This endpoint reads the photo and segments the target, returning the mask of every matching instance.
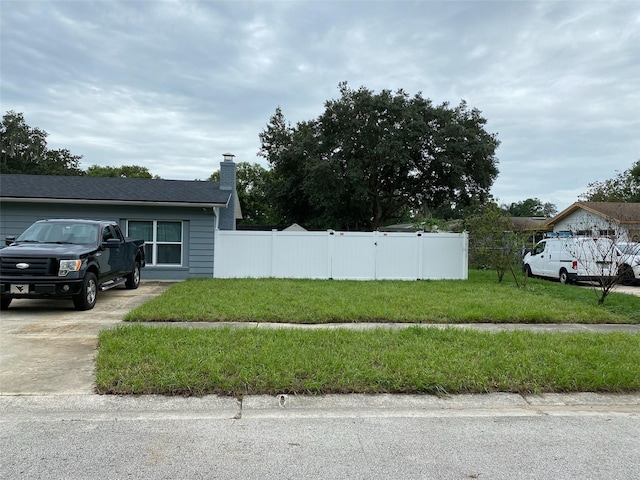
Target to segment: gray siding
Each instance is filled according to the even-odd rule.
[[[126,234],[126,220],[170,220],[183,222],[183,266],[149,266],[142,270],[142,279],[161,280],[181,280],[190,277],[213,277],[213,267],[215,215],[212,209],[204,209],[200,207],[131,206],[120,205],[70,204],[3,202],[0,208],[0,240],[4,247],[5,236],[17,236],[35,221],[50,218],[74,218],[115,220]]]
[[[189,272],[189,277],[213,277],[214,253],[214,224],[211,220],[206,222],[199,219],[195,219],[191,222],[190,229],[190,249],[188,258]]]

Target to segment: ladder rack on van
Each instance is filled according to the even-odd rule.
[[[573,236],[572,232],[568,231],[561,231],[559,232],[546,232],[545,234],[545,238],[566,238],[571,237]]]

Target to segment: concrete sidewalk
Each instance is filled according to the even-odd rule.
[[[376,322],[348,323],[305,324],[262,322],[140,322],[140,324],[152,326],[169,326],[179,328],[186,328],[197,329],[230,327],[231,328],[276,329],[305,329],[309,330],[332,329],[373,330],[377,328],[396,329],[402,329],[414,327],[446,329],[446,328],[454,328],[491,332],[508,331],[555,332],[620,332],[635,333],[640,332],[640,325],[622,324],[536,324],[510,323],[473,323],[467,324],[419,323],[398,323]]]

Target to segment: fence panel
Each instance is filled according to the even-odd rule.
[[[422,279],[468,279],[468,238],[467,234],[446,233],[438,233],[436,234],[424,234],[425,240],[422,246]]]
[[[281,278],[310,278],[325,279],[329,277],[328,249],[329,237],[326,232],[278,232],[274,232],[272,277]]]
[[[215,233],[214,260],[214,277],[226,278],[263,277],[272,276],[272,249],[273,233],[260,231],[252,232],[222,231],[217,229]]]
[[[439,233],[351,232],[297,232],[223,231],[217,230],[215,240],[214,277],[223,278],[261,277],[371,280],[376,279],[400,279],[405,280],[428,279],[466,279],[468,275],[468,239],[466,234]]]
[[[376,279],[391,279],[414,280],[421,278],[420,271],[421,264],[419,258],[424,242],[421,236],[415,234],[411,234],[394,232],[376,232]]]
[[[375,278],[375,265],[376,249],[371,232],[329,232],[332,242],[329,261],[331,265],[330,275],[329,278],[338,279],[345,279],[368,280]]]

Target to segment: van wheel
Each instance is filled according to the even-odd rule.
[[[635,282],[635,278],[633,270],[629,265],[623,263],[619,270],[619,280],[622,284],[627,285],[631,285]]]
[[[526,264],[524,268],[525,276],[530,278],[533,277],[530,266]]]
[[[564,284],[568,284],[570,283],[568,274],[566,270],[564,269],[563,268],[560,272],[559,277],[560,283]]]

